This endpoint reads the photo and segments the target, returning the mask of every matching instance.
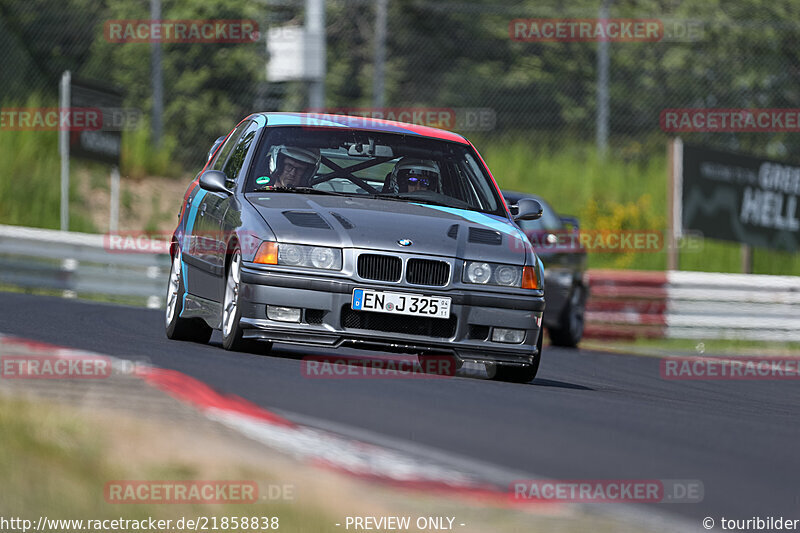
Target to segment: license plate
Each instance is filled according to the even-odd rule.
[[[382,292],[364,289],[354,289],[351,306],[353,310],[362,311],[371,311],[395,314],[441,318],[449,318],[450,314],[451,297],[429,297],[413,294]]]

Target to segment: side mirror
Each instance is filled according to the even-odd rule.
[[[216,151],[222,143],[225,140],[226,136],[221,136],[216,140],[211,148],[208,153],[207,160],[207,162],[211,160]]]
[[[209,192],[217,192],[229,195],[233,193],[226,187],[227,176],[223,172],[215,170],[207,170],[200,176],[199,181],[200,187]]]
[[[518,201],[517,208],[517,212],[514,218],[515,221],[528,220],[536,220],[542,217],[543,210],[542,206],[537,200],[530,198],[523,198]]]

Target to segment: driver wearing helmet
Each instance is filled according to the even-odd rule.
[[[276,145],[271,148],[267,157],[269,175],[272,179],[271,187],[293,187],[310,186],[311,180],[319,169],[321,159],[319,149],[313,148],[302,148],[283,145]]]
[[[433,161],[403,157],[395,166],[392,172],[391,180],[393,187],[399,193],[423,191],[427,190],[436,192],[440,192],[440,173],[438,164]]]

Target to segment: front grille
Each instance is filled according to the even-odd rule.
[[[456,330],[457,320],[454,314],[447,319],[395,315],[364,311],[355,311],[346,305],[342,309],[342,328],[347,329],[358,329],[410,335],[416,335],[448,339],[453,337]]]
[[[361,278],[379,281],[385,281],[396,282],[400,280],[402,269],[402,262],[400,258],[395,256],[368,254],[363,254],[359,256],[357,266],[358,274]]]
[[[409,284],[419,285],[440,286],[446,285],[448,280],[450,268],[449,263],[443,261],[423,259],[409,259],[407,266],[406,279]]]

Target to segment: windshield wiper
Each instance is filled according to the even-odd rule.
[[[345,196],[350,196],[346,193],[327,190],[315,189],[311,187],[283,187],[269,187],[261,189],[258,189],[254,192],[274,192],[287,193],[310,194]]]
[[[393,194],[389,195],[385,194],[376,194],[371,196],[372,198],[396,201],[408,201],[428,204],[459,209],[468,209],[468,206],[460,206],[445,202],[426,198],[414,195],[400,194]]]

